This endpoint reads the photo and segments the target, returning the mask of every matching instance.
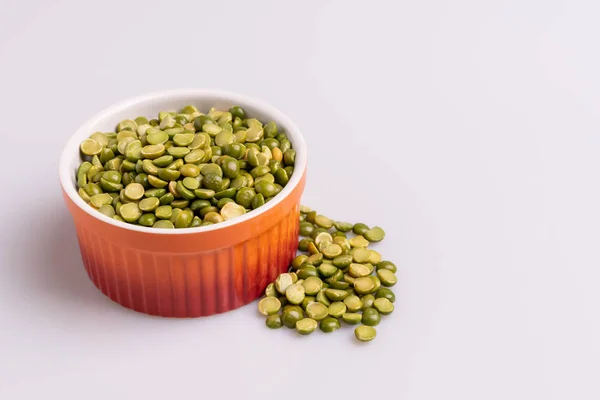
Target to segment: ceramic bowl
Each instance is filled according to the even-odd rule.
[[[299,226],[299,205],[306,178],[307,154],[304,138],[295,124],[283,113],[267,103],[243,95],[211,90],[183,89],[148,94],[124,101],[105,109],[82,125],[68,141],[61,156],[59,174],[65,201],[74,221],[84,266],[91,280],[100,291],[122,306],[144,313],[166,317],[193,317],[206,316],[235,309],[257,299],[265,289],[266,285],[287,269],[296,252]],[[158,229],[124,223],[105,216],[86,203],[78,194],[76,187],[76,170],[81,161],[79,146],[83,140],[96,131],[113,131],[119,121],[139,116],[154,117],[162,110],[176,110],[191,103],[203,112],[212,107],[227,109],[233,105],[241,105],[249,115],[264,121],[273,120],[288,137],[297,153],[294,171],[289,182],[279,194],[263,206],[244,215],[212,226],[182,229]]]

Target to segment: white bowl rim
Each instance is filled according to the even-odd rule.
[[[115,227],[142,233],[165,235],[183,235],[214,231],[238,225],[265,213],[279,204],[298,186],[305,172],[307,163],[307,153],[305,140],[299,129],[291,119],[277,108],[259,99],[238,93],[212,89],[174,89],[162,91],[153,92],[123,100],[104,109],[86,121],[68,140],[61,155],[59,166],[59,177],[61,185],[66,193],[74,204],[91,216]],[[131,224],[119,221],[104,215],[91,207],[80,197],[72,181],[73,172],[69,166],[75,152],[79,158],[80,152],[79,148],[82,140],[91,134],[91,127],[99,121],[130,107],[134,107],[143,103],[158,101],[169,98],[185,97],[209,97],[232,101],[243,106],[248,105],[260,109],[266,114],[270,115],[273,120],[286,126],[286,134],[290,139],[296,152],[296,157],[294,169],[298,173],[294,173],[283,190],[270,201],[259,208],[242,216],[216,224],[202,227],[179,229],[160,229]]]

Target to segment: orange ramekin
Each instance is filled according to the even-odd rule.
[[[121,102],[101,112],[81,126],[67,143],[60,160],[59,173],[65,201],[74,221],[84,266],[91,280],[105,295],[122,306],[144,313],[166,317],[200,317],[233,310],[257,299],[265,289],[266,285],[287,269],[296,252],[299,226],[299,203],[305,185],[307,158],[305,141],[297,126],[283,113],[266,103],[243,95],[211,90],[182,89],[149,94]],[[76,170],[81,161],[79,147],[83,140],[96,131],[112,131],[119,121],[140,116],[152,116],[163,110],[175,110],[189,104],[206,111],[211,107],[227,109],[233,105],[240,105],[253,117],[263,120],[274,120],[290,139],[296,152],[295,168],[289,182],[279,194],[263,206],[240,217],[211,226],[170,230],[149,228],[117,221],[98,212],[79,197],[76,187]]]

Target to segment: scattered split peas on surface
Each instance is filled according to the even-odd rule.
[[[205,114],[190,104],[178,112],[162,111],[154,120],[143,117],[121,121],[114,132],[96,132],[79,144],[83,160],[76,172],[77,188],[82,199],[103,214],[120,221],[155,228],[184,228],[211,225],[238,217],[267,203],[285,187],[293,173],[296,154],[288,137],[271,121],[266,124],[248,116],[243,108],[234,105],[227,111],[211,109]]]
[[[316,212],[305,206],[300,206],[300,236],[298,250],[309,254],[300,254],[291,262],[290,271],[279,275],[276,280],[268,285],[263,298],[258,303],[259,312],[267,317],[265,325],[273,330],[285,326],[296,331],[302,335],[309,335],[318,328],[327,334],[341,328],[341,321],[349,325],[358,325],[354,331],[357,341],[368,342],[376,337],[376,327],[383,316],[391,314],[394,309],[395,296],[390,287],[396,284],[396,266],[392,261],[382,260],[382,255],[368,246],[373,242],[378,242],[384,239],[385,233],[381,227],[370,228],[362,223],[353,224],[335,221]],[[348,234],[356,235],[349,239]]]

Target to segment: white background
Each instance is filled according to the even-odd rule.
[[[335,1],[30,1],[0,0],[0,233],[0,398],[5,399],[355,399],[380,398],[416,400],[600,399],[600,198],[599,181],[600,109],[599,2],[569,0]],[[275,105],[296,121],[306,136],[310,152],[308,182],[303,202],[334,218],[382,225],[388,237],[377,249],[399,266],[396,311],[379,325],[377,339],[366,345],[356,344],[350,329],[302,338],[287,330],[268,331],[254,304],[224,315],[194,320],[169,320],[137,314],[112,303],[91,284],[83,270],[72,223],[62,201],[57,174],[58,157],[67,138],[91,115],[117,101],[151,91],[186,87],[218,88],[256,96]]]

